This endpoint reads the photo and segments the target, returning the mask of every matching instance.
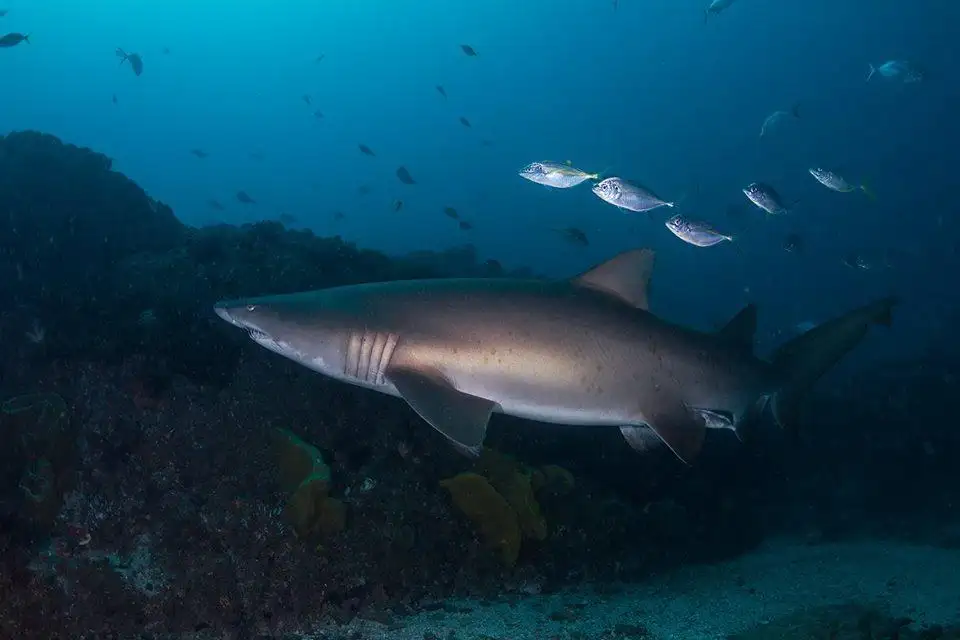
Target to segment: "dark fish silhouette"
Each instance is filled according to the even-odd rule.
[[[358,194],[361,195],[367,195],[372,192],[372,188],[368,185],[363,184],[365,185],[360,185],[357,189]]]
[[[372,149],[366,145],[361,143],[357,145],[361,153],[372,157],[377,156]]]
[[[118,99],[115,93],[112,96],[112,103],[116,105],[117,103],[118,105]]]
[[[398,199],[394,201],[393,206],[393,211],[398,212],[402,209],[403,205],[403,201]]]
[[[340,221],[344,219],[345,218],[345,214],[340,211],[336,211],[333,213],[333,217],[335,221]]]
[[[460,46],[464,54],[470,57],[475,57],[478,55],[476,51],[471,45],[461,44]]]
[[[0,9],[0,17],[3,17],[5,16],[10,12],[6,9]]]
[[[444,207],[443,211],[445,215],[451,218],[455,219],[459,219],[459,215],[457,211],[452,207]]]
[[[169,48],[170,47],[163,47],[162,52],[165,55],[169,55],[171,52]]]
[[[326,54],[322,53],[315,59],[315,63],[318,63],[324,60]]]
[[[308,105],[312,104],[312,99],[310,95],[308,94],[303,94],[301,98]]]
[[[313,114],[316,119],[322,119],[325,117],[321,110],[317,109],[319,110],[315,110]]]
[[[473,225],[469,222],[464,220],[460,220],[462,221],[459,221],[459,227],[460,229],[465,231],[473,229]]]
[[[237,192],[236,197],[239,202],[246,204],[254,204],[257,202],[243,190]]]
[[[396,174],[398,178],[402,183],[410,185],[417,184],[410,173],[405,167],[401,166],[396,170]]]
[[[0,38],[0,48],[7,48],[15,46],[23,42],[29,44],[29,34],[13,33],[8,33]]]
[[[803,239],[801,235],[795,232],[787,235],[784,240],[782,246],[784,250],[790,253],[800,253],[803,249]]]
[[[203,150],[198,148],[190,149],[190,153],[198,158],[202,159],[206,158],[210,155]]]
[[[442,97],[447,98],[447,94],[443,86],[441,85],[436,85],[436,87],[435,87],[437,91]]]
[[[136,76],[141,76],[143,69],[143,62],[141,56],[136,53],[126,53],[122,48],[117,48],[116,55],[121,58],[121,66],[125,60],[129,62],[133,71]]]
[[[464,126],[468,128],[472,126],[468,119],[462,116],[459,119],[460,123]]]
[[[584,231],[575,227],[566,227],[568,228],[557,229],[563,238],[572,244],[580,246],[589,246],[589,239]]]
[[[219,201],[214,199],[207,200],[207,205],[211,208],[215,210],[222,211],[226,209]]]

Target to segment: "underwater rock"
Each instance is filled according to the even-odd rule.
[[[57,478],[73,466],[75,454],[74,432],[69,429],[67,409],[63,400],[56,394],[37,393],[13,397],[0,404],[0,439],[9,445],[4,447],[2,462],[4,468],[8,469],[10,486],[0,485],[0,500],[12,490],[13,473],[17,475],[16,484],[20,494],[18,515],[38,534],[45,535],[53,526],[60,510],[62,489]]]
[[[534,492],[546,491],[556,495],[564,495],[574,490],[576,486],[574,476],[566,469],[558,465],[552,464],[548,464],[535,469],[531,473],[531,484]]]
[[[151,198],[130,179],[114,171],[109,157],[66,143],[52,136],[26,130],[0,137],[0,205],[6,213],[0,220],[0,237],[15,239],[0,249],[0,290],[8,313],[0,314],[0,364],[22,358],[28,346],[38,355],[115,362],[136,355],[147,355],[154,368],[147,375],[166,377],[184,375],[199,383],[224,384],[234,369],[243,347],[218,326],[210,308],[215,299],[286,292],[371,281],[449,276],[504,276],[498,262],[482,263],[470,245],[438,253],[422,252],[406,260],[359,248],[337,237],[321,239],[308,230],[288,230],[279,222],[190,228],[179,221],[169,207]]]
[[[48,528],[52,526],[59,511],[60,502],[56,487],[56,477],[50,462],[44,458],[37,459],[24,470],[19,485],[26,498],[23,510],[25,516],[35,524],[43,528]]]

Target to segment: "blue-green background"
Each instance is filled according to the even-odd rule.
[[[718,322],[748,300],[761,303],[764,339],[775,342],[798,321],[817,321],[874,296],[897,291],[907,303],[887,349],[914,349],[947,327],[957,272],[956,241],[957,112],[960,11],[945,0],[744,0],[704,23],[704,0],[621,0],[619,11],[607,0],[490,0],[463,2],[419,0],[219,1],[10,0],[0,30],[30,33],[31,43],[0,51],[4,96],[0,109],[0,129],[38,129],[99,151],[188,223],[247,222],[290,214],[319,234],[339,234],[361,245],[394,253],[475,243],[481,256],[555,275],[575,272],[630,246],[658,248],[657,310],[679,320],[706,325]],[[517,178],[517,168],[536,159],[570,160],[577,166],[638,179],[694,216],[737,235],[735,243],[702,250],[683,244],[663,229],[667,208],[641,215],[622,212],[597,200],[587,187],[555,192]],[[772,219],[749,207],[740,190],[755,179],[772,183],[796,207],[788,217]],[[852,181],[869,180],[879,200],[824,190],[805,171],[814,164],[836,168]],[[865,79],[868,67],[895,57],[921,64],[926,80],[915,86]],[[800,103],[803,116],[759,140],[760,124],[770,112]],[[586,230],[592,241],[586,250],[568,244],[552,229],[572,225]],[[117,47],[143,55],[145,72],[138,78],[114,55]],[[780,244],[790,231],[802,233],[806,246],[803,255],[786,254]],[[850,270],[840,259],[855,250],[877,265],[870,271]],[[440,211],[453,205],[476,227],[464,233]],[[407,166],[419,184],[402,186],[393,174],[398,165]],[[242,207],[233,195],[242,188],[259,202]],[[358,153],[360,141],[377,151],[374,159]],[[480,56],[463,56],[459,44],[474,45]],[[205,202],[214,197],[228,208],[213,212]],[[204,161],[189,154],[195,146],[211,153]],[[745,210],[733,219],[725,213],[732,204]],[[405,202],[399,214],[391,206],[397,197]],[[448,101],[433,88],[444,85]]]

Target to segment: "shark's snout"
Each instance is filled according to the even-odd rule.
[[[236,324],[228,308],[221,303],[217,303],[214,307],[215,313],[222,319],[232,324]]]
[[[251,329],[250,314],[255,308],[254,306],[232,301],[221,301],[214,305],[214,311],[220,318],[237,327],[245,329]]]

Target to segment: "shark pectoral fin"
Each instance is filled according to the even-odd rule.
[[[717,332],[716,337],[720,340],[736,347],[747,353],[753,353],[754,340],[757,324],[757,307],[753,304],[748,304],[732,318]]]
[[[635,249],[618,255],[608,261],[596,266],[572,280],[572,283],[611,295],[637,308],[648,310],[648,290],[654,262],[654,251],[647,249]]]
[[[664,398],[660,398],[653,410],[649,410],[644,413],[645,420],[652,430],[671,450],[680,460],[689,465],[698,455],[705,439],[706,425],[702,417],[678,400],[669,402]]]
[[[458,391],[439,372],[399,369],[388,371],[385,376],[396,388],[403,399],[430,425],[450,440],[460,452],[473,457],[480,455],[489,418],[496,405],[489,400]]]

